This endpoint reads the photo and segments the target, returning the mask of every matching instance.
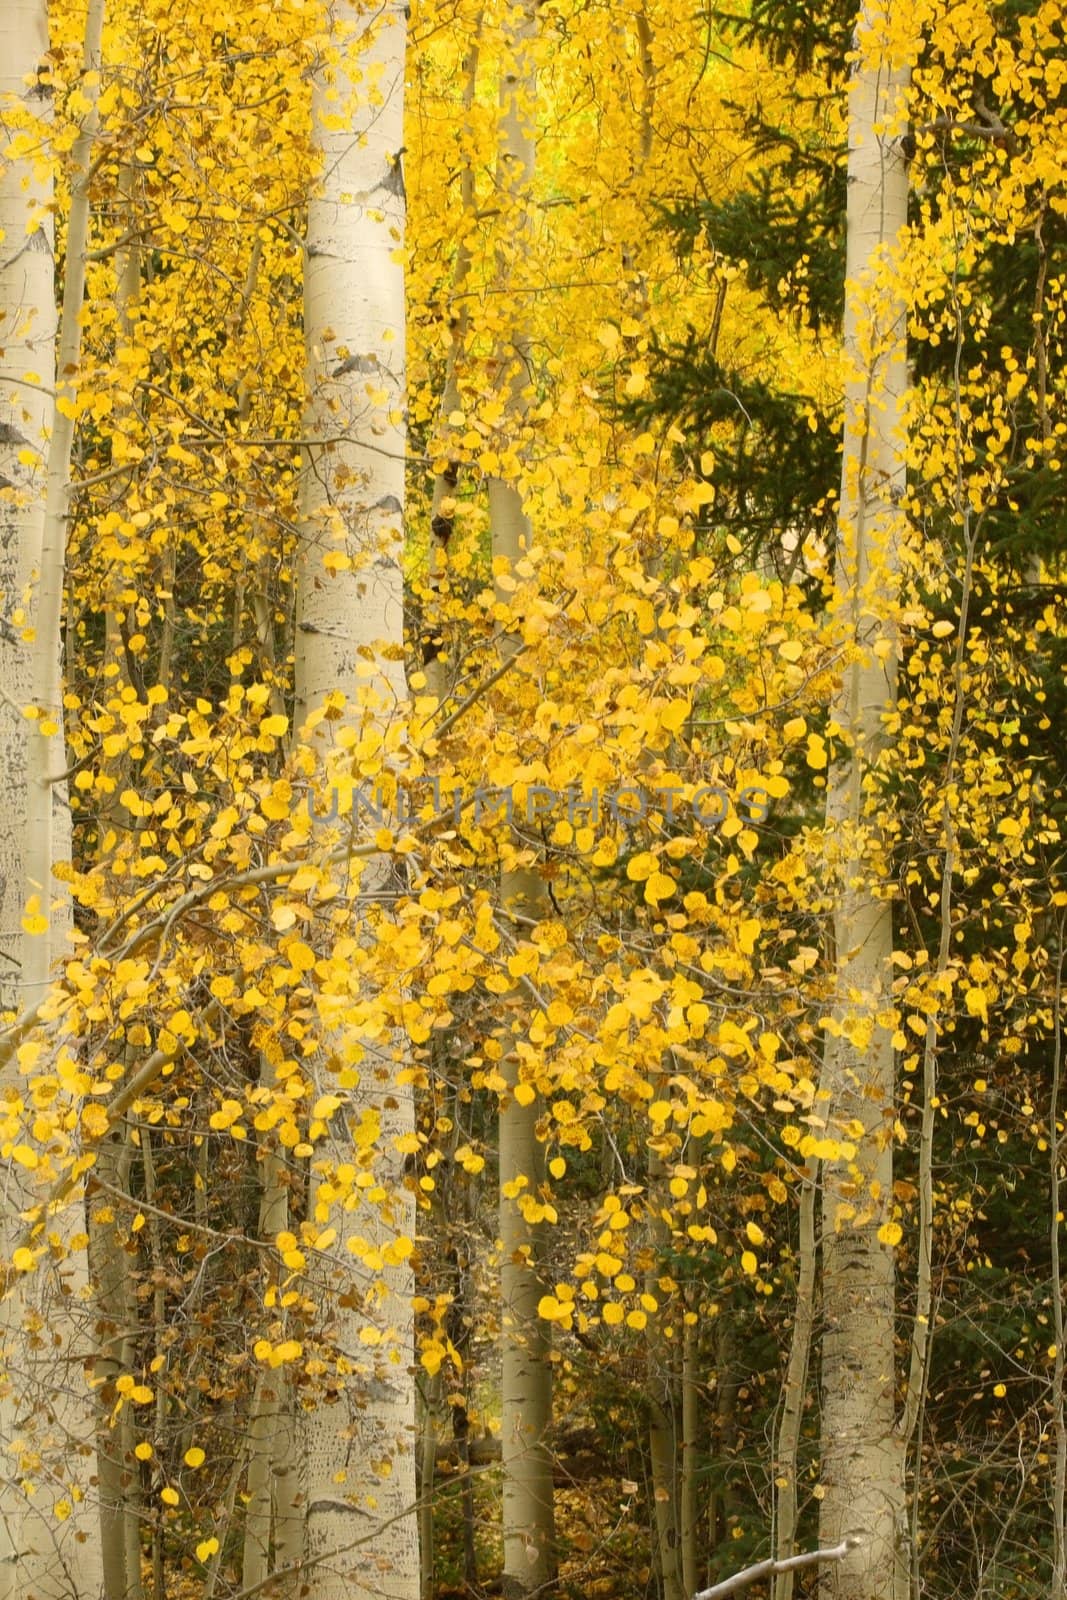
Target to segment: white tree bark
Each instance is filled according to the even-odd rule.
[[[515,1199],[502,1192],[500,1203],[502,1330],[502,1513],[504,1548],[504,1600],[520,1600],[551,1585],[555,1574],[554,1499],[552,1460],[545,1440],[552,1413],[552,1379],[549,1326],[538,1314],[538,1301],[546,1290],[541,1267],[540,1225],[527,1222]],[[522,1176],[529,1181],[523,1194],[536,1194],[544,1176],[543,1147],[536,1136],[537,1105],[521,1106],[510,1093],[517,1083],[517,1061],[511,1056],[502,1064],[510,1092],[501,1104],[499,1123],[499,1172],[502,1191]],[[534,874],[504,873],[501,891],[524,916],[539,916],[538,899],[544,897],[544,886]],[[523,890],[522,877],[531,879]]]
[[[247,1498],[242,1555],[242,1588],[250,1589],[264,1584],[270,1575],[273,1526],[273,1482],[286,1467],[281,1419],[288,1398],[285,1367],[276,1370],[264,1369],[257,1380],[246,1426],[249,1457],[245,1490]],[[258,1232],[260,1239],[274,1239],[289,1228],[288,1190],[282,1180],[282,1165],[277,1150],[266,1144],[259,1156],[260,1198]],[[275,1074],[266,1058],[261,1059],[261,1082],[273,1087]],[[269,1273],[273,1287],[279,1274],[273,1262]]]
[[[860,54],[850,86],[845,343],[848,378],[836,584],[837,604],[853,654],[831,712],[845,750],[828,779],[826,869],[832,889],[836,1000],[821,1073],[829,1135],[856,1145],[856,1157],[826,1162],[823,1180],[822,1499],[819,1543],[836,1547],[853,1531],[864,1537],[822,1572],[822,1593],[830,1600],[898,1600],[906,1583],[904,1453],[896,1423],[894,1248],[877,1237],[892,1201],[895,1072],[891,1002],[893,929],[885,860],[868,777],[886,744],[885,717],[895,702],[898,646],[894,612],[899,588],[900,505],[905,485],[903,405],[906,385],[906,313],[893,283],[893,247],[907,219],[907,172],[901,145],[907,72],[892,68],[878,45],[894,1],[867,0],[856,31]]]
[[[796,1291],[791,1340],[775,1447],[774,1477],[776,1492],[775,1558],[781,1563],[793,1554],[798,1516],[797,1474],[815,1311],[815,1280],[816,1270],[815,1215],[816,1176],[814,1172],[802,1178],[799,1214]],[[785,1567],[775,1574],[772,1600],[793,1600],[793,1570]]]
[[[18,111],[39,118],[48,113],[50,90],[30,86],[49,48],[46,0],[12,0],[0,10],[0,106],[12,110],[0,125],[0,346],[0,592],[3,607],[0,616],[0,807],[9,824],[0,831],[0,1003],[6,1008],[40,1000],[26,993],[22,970],[24,936],[22,926],[26,878],[24,827],[9,825],[27,817],[27,724],[23,714],[31,699],[32,648],[23,635],[29,621],[33,586],[39,572],[43,539],[48,434],[52,417],[56,327],[51,181],[46,181],[32,159],[12,159],[5,152],[18,127]]]
[[[324,176],[309,209],[305,278],[305,326],[311,399],[306,435],[322,442],[308,449],[297,585],[296,716],[325,768],[348,773],[373,791],[378,777],[352,755],[360,733],[396,744],[404,709],[401,552],[404,487],[404,291],[402,261],[405,203],[401,163],[406,9],[402,1],[371,12],[347,0],[335,0],[328,15],[336,63],[316,79],[313,116]],[[306,1418],[306,1562],[300,1590],[312,1600],[418,1600],[419,1576],[414,1463],[415,1434],[414,1339],[411,1272],[406,1260],[389,1259],[390,1245],[414,1234],[414,1204],[394,1142],[414,1127],[413,1089],[397,1081],[404,1063],[400,1039],[343,1024],[330,1033],[317,1069],[319,1092],[339,1094],[343,1102],[318,1153],[335,1163],[366,1167],[371,1157],[352,1138],[355,1125],[379,1119],[373,1168],[380,1190],[354,1189],[350,1209],[332,1203],[321,1183],[309,1204],[313,1216],[338,1228],[330,1255],[351,1262],[351,1270],[323,1267],[314,1280],[324,1336],[347,1365],[335,1403],[322,1403]],[[349,900],[356,936],[394,882],[389,860],[372,857]],[[385,1264],[370,1274],[346,1248],[359,1238],[385,1254]],[[358,1085],[341,1088],[337,1069],[356,1067]],[[385,1336],[377,1347],[360,1340],[372,1328]]]
[[[538,1315],[538,1303],[544,1291],[542,1225],[527,1222],[511,1187],[519,1177],[527,1180],[526,1194],[536,1194],[544,1175],[543,1148],[536,1134],[537,1102],[522,1106],[512,1093],[517,1083],[517,1061],[509,1056],[503,1065],[508,1088],[500,1103],[499,1151],[502,1329],[502,1517],[505,1600],[515,1600],[552,1586],[556,1568],[553,1473],[546,1437],[552,1415],[552,1375],[549,1324]],[[507,43],[509,54],[501,80],[500,188],[512,207],[512,236],[501,256],[501,275],[507,288],[509,251],[518,257],[529,232],[529,192],[536,162],[532,124],[537,84],[531,47],[537,22],[532,6],[521,3],[512,13]],[[532,529],[518,484],[495,476],[488,484],[491,549],[499,579],[498,599],[508,605],[513,585],[507,577],[532,545]],[[526,417],[531,376],[528,331],[520,318],[500,356],[509,425],[520,430]],[[517,912],[534,922],[548,916],[550,907],[543,879],[534,870],[503,871],[500,895],[505,916]],[[509,638],[503,652],[516,648]]]
[[[43,1001],[70,922],[69,900],[52,875],[56,860],[69,856],[70,816],[60,775],[64,768],[60,641],[73,422],[55,402],[56,331],[51,179],[42,175],[29,137],[24,160],[15,142],[26,117],[48,120],[51,94],[44,77],[49,30],[45,0],[11,0],[0,11],[0,413],[0,793],[6,826],[0,834],[0,1005],[28,1008]],[[14,1162],[4,1168],[0,1216],[0,1248],[7,1291],[0,1314],[0,1595],[27,1600],[97,1600],[102,1588],[99,1527],[90,1487],[94,1466],[94,1407],[84,1379],[92,1353],[81,1184],[65,1217],[45,1224],[56,1249],[34,1239],[35,1270],[11,1273],[12,1252],[26,1228],[21,1216],[37,1199],[28,1169]],[[90,107],[72,153],[72,179],[59,346],[60,398],[76,395],[88,220],[87,170],[95,129],[96,75],[84,85]],[[86,17],[85,73],[98,73],[104,0],[91,0]],[[25,1086],[15,1061],[5,1067],[0,1087],[8,1104],[17,1103]]]

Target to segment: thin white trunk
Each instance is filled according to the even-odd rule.
[[[115,1215],[114,1195],[128,1195],[133,1152],[129,1126],[124,1119],[98,1146],[95,1174],[107,1184],[103,1199],[90,1206],[90,1232],[97,1349],[94,1372],[101,1404],[97,1447],[103,1576],[108,1600],[141,1600],[139,1518],[141,1510],[137,1462],[133,1455],[137,1426],[129,1405],[116,1416],[111,1413],[116,1400],[115,1382],[123,1373],[133,1371],[138,1315],[134,1286],[135,1257],[126,1251],[128,1217]]]
[[[688,1598],[694,1595],[699,1584],[699,1564],[702,1552],[699,1541],[700,1517],[698,1470],[701,1420],[699,1362],[700,1343],[698,1325],[686,1322],[683,1332],[683,1348],[681,1382],[682,1442],[679,1476],[680,1533],[683,1595]]]
[[[683,1572],[682,1568],[680,1487],[683,1446],[679,1431],[680,1396],[674,1368],[673,1348],[664,1335],[662,1311],[652,1315],[645,1336],[646,1383],[649,1411],[649,1455],[653,1500],[653,1522],[663,1600],[682,1600]],[[650,1211],[650,1263],[645,1279],[645,1292],[659,1299],[658,1280],[670,1242],[670,1234],[661,1214],[667,1178],[662,1158],[650,1150],[648,1160]]]
[[[674,1411],[675,1394],[670,1367],[654,1371],[650,1361],[647,1378],[649,1385],[649,1438],[654,1527],[663,1600],[682,1600],[682,1585],[678,1490],[679,1440]]]
[[[868,776],[886,745],[884,718],[895,702],[898,643],[894,613],[899,585],[900,502],[904,491],[903,404],[906,384],[905,309],[891,286],[894,244],[907,219],[907,172],[901,145],[907,74],[882,59],[872,37],[890,21],[881,5],[865,4],[856,32],[860,53],[850,88],[845,343],[848,378],[836,585],[837,605],[857,658],[848,665],[831,713],[846,749],[828,778],[826,871],[835,896],[833,930],[837,996],[824,1057],[821,1086],[829,1135],[856,1145],[856,1158],[827,1161],[823,1181],[822,1499],[819,1542],[836,1547],[854,1530],[865,1537],[822,1573],[825,1600],[899,1600],[907,1580],[903,1442],[896,1424],[894,1250],[877,1236],[891,1212],[896,1084],[891,1018],[892,909]]]
[[[536,1134],[537,1104],[521,1105],[514,1095],[519,1063],[509,1056],[503,1067],[508,1087],[500,1105],[499,1138],[502,1328],[502,1504],[505,1600],[514,1600],[552,1585],[556,1568],[552,1461],[546,1441],[552,1410],[552,1375],[549,1325],[536,1309],[545,1288],[541,1264],[541,1225],[529,1223],[512,1195],[514,1181],[524,1177],[534,1195],[543,1179],[543,1148]],[[532,126],[537,98],[532,46],[537,21],[532,6],[524,3],[513,10],[501,91],[500,188],[510,205],[513,234],[501,256],[501,275],[507,279],[509,252],[519,256],[529,235],[529,193],[536,159]],[[512,595],[509,575],[532,545],[532,528],[517,484],[494,476],[488,485],[491,545],[500,601],[507,605]],[[531,376],[528,332],[520,319],[501,355],[501,374],[511,427],[520,431],[527,412]],[[522,870],[501,873],[501,897],[505,916],[516,912],[535,922],[547,916],[551,907],[539,873]],[[504,645],[505,655],[516,647],[509,638]]]
[[[99,1351],[93,1371],[101,1413],[98,1419],[98,1464],[103,1578],[108,1600],[142,1600],[140,1532],[144,1515],[138,1467],[133,1455],[136,1427],[133,1411],[128,1405],[113,1419],[114,1379],[133,1368],[139,1310],[132,1281],[136,1257],[126,1253],[123,1237],[113,1215],[113,1195],[89,1209],[92,1288],[97,1319],[95,1338]],[[116,256],[116,308],[120,338],[128,344],[134,336],[135,312],[140,292],[140,248],[135,238],[134,187],[131,167],[126,166],[120,174],[123,225],[132,238]],[[105,579],[105,668],[117,672],[119,683],[128,682],[122,627],[127,574],[117,559]],[[134,1147],[125,1117],[99,1145],[95,1172],[113,1189],[127,1195]],[[116,765],[117,778],[113,795],[99,799],[98,843],[115,824],[129,825],[119,799],[130,764],[124,755]],[[68,630],[68,649],[73,630]]]
[[[310,397],[306,436],[323,442],[308,448],[297,573],[296,720],[325,770],[348,774],[371,789],[398,765],[406,691],[403,672],[404,328],[403,246],[405,207],[402,167],[406,7],[395,2],[371,12],[348,0],[335,0],[328,17],[339,65],[315,80],[313,130],[323,161],[323,180],[309,206],[304,301]],[[374,1188],[351,1187],[343,1205],[334,1202],[324,1181],[309,1195],[309,1216],[338,1230],[330,1254],[352,1264],[343,1272],[324,1265],[308,1285],[320,1304],[320,1334],[342,1360],[336,1402],[319,1401],[300,1429],[306,1442],[305,1569],[299,1590],[312,1600],[419,1600],[419,1567],[415,1493],[414,1337],[411,1268],[396,1241],[414,1237],[415,1214],[396,1141],[414,1128],[413,1091],[401,1081],[404,1042],[385,1029],[349,1024],[331,1029],[315,1068],[316,1092],[341,1099],[317,1152],[335,1167],[367,1168],[372,1156],[354,1138],[354,1128],[378,1122],[373,1154]],[[356,886],[321,907],[322,925],[335,935],[374,940],[367,924],[396,884],[389,859],[371,858]],[[352,764],[361,729],[388,749],[378,769]],[[385,1262],[368,1270],[359,1260],[375,1250]],[[350,1012],[367,1001],[355,980]]]
[[[84,91],[90,105],[71,155],[72,181],[58,358],[60,404],[55,406],[56,336],[51,180],[42,177],[33,160],[0,158],[0,338],[5,354],[0,386],[0,735],[0,801],[9,824],[0,834],[0,1004],[27,1009],[43,1001],[69,928],[70,900],[53,877],[55,862],[69,856],[70,818],[63,784],[56,780],[65,768],[61,676],[61,635],[73,425],[69,412],[76,393],[88,223],[87,174],[93,139],[104,0],[91,0],[86,18]],[[96,1600],[102,1589],[100,1528],[89,1488],[94,1469],[94,1408],[84,1377],[92,1353],[82,1187],[77,1184],[67,1214],[51,1224],[60,1250],[34,1247],[35,1270],[14,1275],[0,1313],[0,1455],[8,1465],[0,1478],[0,1594],[26,1600]],[[44,82],[48,44],[47,9],[42,0],[11,0],[0,9],[0,102],[47,121],[51,93]],[[19,1217],[37,1198],[28,1171],[13,1162],[6,1171],[0,1213],[0,1253],[6,1268],[25,1225]],[[0,1086],[15,1101],[25,1086],[15,1064],[6,1065]]]
[[[246,1485],[246,1506],[242,1558],[242,1587],[247,1589],[263,1583],[269,1575],[272,1540],[272,1481],[282,1448],[281,1418],[286,1386],[283,1367],[262,1370],[256,1383],[247,1426],[248,1467]],[[283,1166],[277,1150],[265,1143],[259,1157],[260,1195],[258,1235],[261,1240],[272,1240],[289,1228],[288,1190],[283,1181]],[[261,1060],[261,1082],[272,1087],[276,1081],[268,1060]],[[270,1283],[276,1286],[279,1274],[272,1267]]]
[[[815,1233],[816,1172],[802,1178],[799,1214],[796,1291],[791,1342],[781,1404],[782,1408],[775,1448],[776,1523],[775,1530],[775,1559],[782,1563],[794,1554],[798,1512],[797,1480],[799,1449],[807,1388],[808,1369],[814,1325],[816,1256]],[[793,1600],[794,1570],[786,1567],[774,1576],[773,1600]]]
[[[296,1571],[304,1552],[305,1460],[304,1431],[292,1385],[285,1382],[282,1386],[272,1482],[272,1504],[274,1547],[273,1571],[291,1575],[276,1582],[278,1600],[289,1600],[300,1590]]]
[[[48,436],[52,415],[56,326],[51,182],[43,179],[33,160],[7,160],[0,162],[0,341],[4,352],[0,378],[0,624],[0,807],[7,820],[27,818],[26,722],[23,715],[32,694],[32,645],[23,635],[29,625],[33,588],[39,572],[43,537]],[[51,90],[26,87],[43,67],[49,40],[45,0],[11,0],[0,9],[0,105],[21,105],[32,117],[48,116]],[[8,826],[0,830],[0,1003],[5,1008],[36,1004],[42,996],[27,994],[23,970],[25,882],[25,828]]]
[[[50,981],[54,961],[63,954],[71,915],[69,895],[52,877],[56,861],[69,858],[70,822],[65,786],[56,780],[65,768],[61,641],[72,464],[90,209],[87,179],[97,124],[96,104],[105,0],[90,0],[86,23],[84,54],[87,99],[91,102],[72,152],[73,179],[67,230],[61,317],[57,353],[57,396],[47,457],[45,507],[34,609],[35,634],[31,673],[31,704],[35,709],[28,752],[25,868],[28,896],[39,896],[41,914],[49,920],[49,931],[26,941],[23,965],[24,998],[39,999]]]
[[[518,1203],[502,1191],[500,1213],[502,1329],[502,1417],[501,1430],[504,1561],[503,1588],[505,1600],[518,1600],[552,1584],[555,1572],[553,1463],[545,1441],[553,1410],[549,1324],[538,1315],[538,1303],[545,1290],[539,1259],[541,1253],[540,1226],[526,1221]],[[511,1056],[502,1064],[509,1092],[501,1104],[499,1126],[499,1171],[502,1190],[522,1176],[530,1186],[521,1192],[535,1195],[543,1178],[543,1147],[536,1136],[537,1105],[522,1106],[510,1094],[517,1082],[518,1062]],[[544,888],[536,876],[505,873],[501,892],[526,915],[535,914],[528,896],[521,898],[521,876],[532,877],[533,907]]]
[[[423,1398],[423,1425],[418,1486],[419,1492],[420,1600],[433,1600],[435,1584],[434,1529],[434,1497],[437,1437],[436,1414],[443,1387],[440,1371],[430,1379]]]

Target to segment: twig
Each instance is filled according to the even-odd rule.
[[[693,1600],[716,1600],[745,1588],[766,1577],[815,1565],[821,1562],[840,1560],[864,1542],[860,1534],[850,1533],[845,1536],[839,1545],[793,1556],[780,1560],[768,1558],[747,1568],[715,1585],[698,1593]]]

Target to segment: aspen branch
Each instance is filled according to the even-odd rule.
[[[181,1044],[174,1050],[157,1049],[149,1056],[106,1106],[108,1121],[103,1137],[112,1131],[141,1094],[147,1090],[185,1047]],[[86,1174],[85,1169],[77,1160],[37,1205],[16,1246],[29,1248],[45,1217],[63,1203],[81,1184]],[[221,1013],[221,1004],[214,999],[202,1013],[201,1022],[206,1027]],[[9,1270],[0,1264],[0,1300],[4,1296],[11,1280]]]
[[[527,643],[519,641],[488,677],[475,687],[454,711],[450,713],[431,736],[436,740],[444,736],[480,698],[502,678],[528,647]],[[576,591],[570,590],[557,603],[559,611],[565,611],[576,596]],[[493,641],[506,636],[507,630],[503,628]]]
[[[709,1588],[698,1592],[692,1600],[717,1600],[746,1588],[766,1577],[807,1568],[822,1562],[841,1560],[864,1542],[862,1536],[851,1532],[838,1545],[781,1559],[768,1558],[745,1569]]]

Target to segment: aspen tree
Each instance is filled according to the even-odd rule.
[[[526,1219],[521,1199],[536,1194],[544,1176],[544,1154],[536,1132],[536,1098],[518,1079],[517,1062],[510,1056],[503,1065],[508,1086],[500,1106],[499,1135],[502,1331],[501,1437],[503,1478],[504,1593],[510,1599],[544,1589],[555,1576],[553,1467],[545,1439],[553,1411],[549,1324],[539,1317],[538,1306],[544,1287],[539,1262],[542,1247],[539,1224]],[[510,9],[507,59],[501,86],[500,186],[512,209],[515,247],[529,234],[528,205],[536,157],[533,128],[536,82],[533,48],[536,21],[532,6],[524,3]],[[491,543],[500,601],[506,605],[513,585],[511,574],[532,545],[533,532],[517,482],[495,475],[488,484]],[[512,427],[520,431],[527,411],[531,353],[527,329],[518,321],[501,359]],[[547,917],[550,903],[538,871],[526,867],[501,872],[500,890],[505,916],[519,915],[527,925]]]
[[[402,657],[402,527],[404,484],[403,92],[407,9],[398,2],[376,12],[339,0],[328,11],[328,36],[314,89],[313,132],[322,160],[321,183],[309,206],[304,288],[305,334],[310,390],[307,461],[297,575],[296,720],[330,781],[386,782],[388,762],[355,770],[355,744],[397,751],[406,691]],[[338,1022],[329,1024],[316,1072],[329,1132],[312,1171],[309,1210],[318,1225],[336,1227],[329,1263],[310,1281],[319,1301],[320,1327],[337,1354],[339,1399],[319,1402],[304,1420],[307,1570],[300,1587],[313,1600],[349,1600],[361,1596],[417,1600],[419,1585],[414,1462],[415,1395],[410,1265],[415,1203],[404,1182],[401,1145],[413,1126],[413,1092],[404,1075],[402,1047],[388,1027],[366,1020],[375,1007],[359,990],[358,964],[335,958],[323,939],[324,959],[333,966]],[[372,920],[395,880],[387,857],[373,857],[358,878],[350,863],[324,869],[333,882],[321,891],[322,925],[357,945],[374,939]],[[373,1160],[374,1190],[344,1187],[339,1171]],[[370,1154],[354,1140],[356,1128],[377,1130]]]
[[[834,1139],[854,1141],[856,1156],[828,1161],[823,1170],[822,1502],[819,1543],[834,1547],[854,1531],[860,1542],[822,1572],[825,1594],[837,1600],[898,1600],[907,1570],[901,1547],[904,1526],[904,1452],[896,1425],[894,1238],[886,1223],[893,1179],[895,1068],[891,1006],[893,926],[880,840],[873,822],[872,772],[886,743],[885,718],[895,699],[898,646],[894,611],[899,590],[901,507],[905,481],[903,406],[906,386],[905,309],[893,283],[895,243],[907,220],[907,172],[901,145],[907,74],[892,58],[902,20],[891,2],[865,4],[857,25],[849,107],[845,357],[846,361],[845,430],[835,587],[837,607],[850,657],[830,713],[845,750],[827,778],[827,870],[832,889],[836,993],[823,1062],[821,1112]]]
[[[21,1010],[43,1007],[70,928],[70,902],[53,869],[70,856],[70,816],[66,793],[61,680],[61,627],[89,211],[88,186],[99,76],[104,0],[91,0],[86,16],[83,55],[83,123],[71,149],[71,191],[60,315],[55,302],[51,175],[38,150],[39,127],[50,115],[47,6],[35,0],[17,0],[0,15],[0,337],[4,353],[0,392],[0,660],[4,829],[0,833],[0,1004]],[[81,1183],[73,1183],[69,1210],[27,1234],[25,1216],[39,1200],[28,1170],[16,1161],[7,1168],[0,1220],[0,1250],[9,1281],[0,1320],[0,1594],[29,1600],[97,1600],[102,1586],[97,1508],[90,1496],[94,1449],[94,1413],[85,1378],[92,1354],[87,1303],[88,1270]],[[9,1112],[20,1107],[23,1084],[17,1056],[9,1059],[0,1084]],[[73,1042],[61,1039],[59,1073],[72,1083],[77,1076]]]

